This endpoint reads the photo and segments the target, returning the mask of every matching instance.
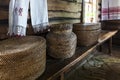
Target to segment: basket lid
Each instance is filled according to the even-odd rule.
[[[88,23],[84,24],[76,23],[74,24],[73,25],[73,29],[76,30],[93,30],[100,29],[101,28],[101,24],[99,23]]]
[[[16,38],[15,37],[13,38],[7,39],[0,42],[0,55],[2,56],[3,55],[7,55],[22,52],[20,51],[25,51],[37,46],[38,45],[45,43],[45,39],[41,37],[35,36],[24,36],[26,37]]]
[[[69,23],[64,23],[60,24],[55,24],[51,25],[51,30],[52,32],[57,31],[70,30],[72,30],[73,25]]]

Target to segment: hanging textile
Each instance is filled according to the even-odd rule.
[[[46,28],[48,24],[48,13],[47,4],[47,0],[10,0],[9,9],[9,27],[8,34],[11,35],[25,36],[26,34],[27,21],[28,13],[29,4],[30,2],[30,7],[31,19],[32,25],[35,33],[41,31],[43,31],[45,28],[46,30]]]
[[[102,0],[102,7],[101,11],[102,9],[101,14],[101,20],[108,20],[109,13],[108,15],[109,11],[108,13],[109,8],[108,7],[109,3],[108,5],[109,1],[110,0]]]
[[[120,0],[109,0],[109,20],[115,20],[120,19]]]
[[[101,19],[104,20],[115,20],[120,19],[120,0],[102,0],[102,8],[101,15],[102,15]]]

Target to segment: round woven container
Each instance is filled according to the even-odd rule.
[[[61,36],[56,34],[50,33],[47,35],[47,40],[48,50],[48,54],[53,57],[56,58],[63,58],[61,59],[69,58],[73,56],[75,52],[77,39],[75,34],[72,32],[72,34],[68,36],[62,35]]]
[[[77,35],[77,44],[80,46],[90,46],[96,43],[97,43],[101,29],[100,24],[82,24],[76,23],[78,24],[73,24],[74,27],[73,28],[74,33]]]
[[[72,24],[68,24],[62,23],[64,24],[57,24],[51,25],[51,27],[50,31],[54,34],[57,34],[60,35],[58,34],[63,35],[71,35],[72,30],[73,26]]]
[[[45,39],[41,37],[31,36],[26,36],[28,37],[17,38],[13,38],[5,40],[0,42],[0,80],[35,80],[37,78],[44,72],[46,64],[46,43]]]
[[[73,56],[75,52],[77,39],[75,34],[72,32],[72,24],[55,24],[57,25],[53,25],[51,29],[51,31],[47,36],[48,51],[48,54],[53,57],[56,58],[63,58],[61,59],[69,58]]]

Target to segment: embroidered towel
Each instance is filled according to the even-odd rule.
[[[120,19],[120,0],[109,0],[109,20],[115,20]]]
[[[42,31],[44,29],[46,29],[46,25],[48,25],[48,13],[47,4],[47,0],[30,0],[30,4],[31,14],[32,23],[34,30],[34,32],[37,32],[41,30]]]
[[[9,27],[8,34],[13,35],[24,36],[26,35],[27,19],[28,14],[29,2],[30,4],[30,9],[31,15],[32,25],[35,32],[42,31],[44,29],[46,29],[46,27],[48,24],[48,15],[47,4],[47,0],[11,0],[9,6]]]
[[[109,0],[102,0],[102,9],[101,13],[102,17],[101,15],[101,20],[108,20],[109,14],[108,9],[109,11],[109,6],[108,8],[109,4]]]
[[[102,16],[102,18],[101,16],[102,20],[115,20],[120,19],[120,0],[102,0],[102,14],[101,12]]]

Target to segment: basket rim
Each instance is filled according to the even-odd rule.
[[[19,43],[17,44],[13,42],[11,43],[11,41],[16,40],[17,41],[18,39],[21,40],[21,38],[9,38],[9,39],[7,39],[0,42],[0,56],[11,55],[16,53],[18,53],[23,51],[26,51],[37,46],[43,46],[46,43],[46,40],[44,38],[41,37],[36,37],[36,36],[27,36],[22,38],[22,39],[26,39],[28,37],[28,38],[33,38],[33,39],[31,39],[31,41],[29,42],[30,39],[27,40],[28,42],[27,44],[25,40],[23,40],[24,42],[20,46]],[[34,42],[34,39],[36,39],[36,41]],[[7,42],[8,41],[10,40],[10,42]],[[36,38],[38,38],[38,40]],[[7,43],[9,43],[8,45]],[[17,45],[16,47],[15,45]],[[41,45],[38,44],[41,44]],[[28,45],[28,44],[30,44]],[[33,41],[32,40],[33,40]],[[7,42],[7,43],[6,43]],[[13,47],[12,47],[13,46]]]

